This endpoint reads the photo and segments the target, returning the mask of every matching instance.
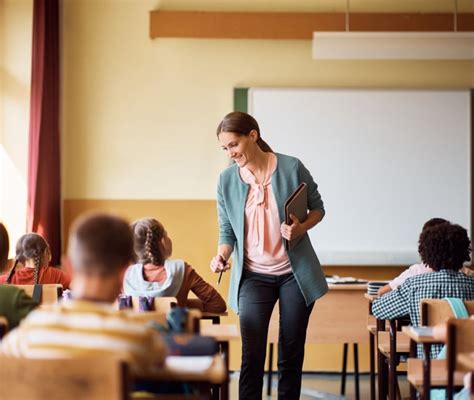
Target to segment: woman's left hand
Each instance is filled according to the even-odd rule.
[[[288,240],[292,240],[302,235],[306,232],[306,228],[303,225],[294,214],[290,214],[290,219],[292,220],[292,224],[291,225],[285,224],[287,223],[282,223],[281,226],[280,230],[281,230],[282,237]]]

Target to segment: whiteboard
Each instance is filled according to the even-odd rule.
[[[420,261],[417,250],[419,233],[424,222],[433,217],[442,217],[470,229],[470,181],[471,165],[470,90],[385,90],[251,88],[248,93],[248,110],[259,122],[262,138],[268,142],[274,151],[298,157],[310,171],[318,185],[326,208],[326,216],[318,226],[310,231],[310,238],[323,265],[406,265]]]

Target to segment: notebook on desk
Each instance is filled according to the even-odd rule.
[[[307,217],[307,212],[308,208],[307,203],[307,185],[303,181],[286,201],[284,206],[285,208],[285,223],[291,226],[292,222],[290,215],[291,214],[296,216],[300,222],[304,222]],[[284,240],[285,250],[292,250],[303,236],[297,238],[290,241],[285,239]]]

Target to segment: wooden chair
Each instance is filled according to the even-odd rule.
[[[410,346],[410,357],[408,365],[408,373],[409,377],[411,398],[415,398],[417,390],[427,394],[431,385],[442,386],[445,381],[445,375],[442,375],[446,372],[445,360],[430,360],[431,345],[439,343],[433,340],[422,340],[417,343],[423,346],[424,359],[420,360],[416,359],[416,341],[412,340]],[[420,304],[421,326],[433,326],[445,322],[454,316],[451,308],[448,302],[442,299],[423,299]],[[469,315],[474,315],[474,301],[463,301]],[[422,380],[421,388],[418,379]]]
[[[39,305],[48,305],[53,304],[57,304],[62,295],[63,289],[62,285],[58,284],[43,284],[41,285],[13,285],[25,291],[25,293],[31,297],[35,298],[35,286],[41,286],[42,290],[41,291],[41,297],[35,300],[39,301]]]
[[[385,321],[377,320],[376,328],[377,346],[377,355],[379,374],[379,399],[385,399],[388,393],[389,400],[395,400],[397,396],[401,397],[398,389],[397,368],[401,360],[408,356],[410,348],[410,341],[406,336],[398,334],[402,327],[408,324],[407,316],[398,319],[388,320],[389,324],[389,331],[385,331]],[[385,386],[388,381],[388,388]]]
[[[428,394],[433,387],[447,389],[447,398],[452,400],[455,389],[463,386],[463,376],[467,370],[463,367],[463,363],[458,361],[457,354],[474,351],[474,342],[471,337],[474,337],[474,319],[458,319],[452,318],[447,321],[447,359],[443,360],[432,360],[427,363],[426,360],[414,359],[409,358],[408,369],[408,379],[411,385],[419,392],[423,394],[423,398],[429,398]]]
[[[131,318],[137,321],[145,323],[155,322],[167,326],[167,312],[154,311],[144,312],[126,311]],[[187,324],[186,328],[186,332],[191,333],[199,333],[200,329],[200,325],[199,323],[201,316],[201,312],[198,310],[189,310]]]
[[[125,364],[114,358],[107,357],[67,359],[29,359],[13,358],[0,355],[0,379],[1,384],[0,397],[4,400],[41,400],[45,399],[54,400],[80,400],[84,399],[93,400],[111,399],[116,400],[128,399],[129,387],[128,370]]]
[[[449,304],[446,300],[440,299],[423,299],[420,304],[421,320],[421,326],[434,326],[440,323],[446,322],[448,319],[453,318],[452,310]],[[474,315],[474,301],[464,301],[464,304],[467,310],[469,315]]]
[[[153,300],[153,305],[154,311],[159,312],[168,312],[171,308],[172,306],[177,304],[177,299],[174,297],[154,297]],[[133,308],[135,311],[139,311],[139,297],[132,297],[132,304]]]

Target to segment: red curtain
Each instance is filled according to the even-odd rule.
[[[60,222],[61,217],[60,170],[59,102],[59,0],[34,0],[33,26],[32,67],[30,111],[28,175],[28,213],[27,217],[28,231],[36,232],[44,236],[50,245],[53,258],[53,264],[59,264],[61,248]]]

